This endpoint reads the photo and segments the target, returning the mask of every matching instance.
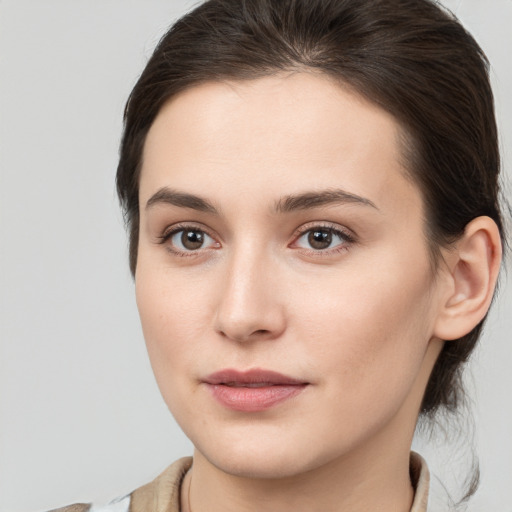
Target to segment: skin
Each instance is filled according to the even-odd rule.
[[[310,73],[295,73],[242,82],[207,83],[188,89],[167,103],[157,117],[146,139],[140,185],[141,223],[136,281],[137,301],[149,355],[159,387],[170,410],[195,447],[194,466],[187,476],[183,508],[200,512],[265,510],[270,511],[409,511],[413,497],[408,471],[410,445],[426,383],[443,343],[436,335],[440,320],[446,318],[446,302],[457,291],[448,271],[433,274],[425,236],[423,203],[419,189],[405,176],[400,150],[400,127],[391,115],[324,77]],[[265,411],[250,413],[230,410],[216,401],[202,382],[210,373],[227,368],[272,370],[309,383],[299,395]],[[283,212],[287,197],[308,193],[318,194],[341,189],[352,196],[347,199]],[[161,240],[172,228],[203,230],[205,243],[194,251],[180,245],[182,232]],[[332,244],[326,249],[312,248],[308,235],[315,226],[332,235]],[[170,204],[168,190],[200,197],[213,207],[204,212],[172,196]]]

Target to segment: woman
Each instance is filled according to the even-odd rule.
[[[409,449],[419,414],[432,417],[441,409],[455,410],[461,401],[461,368],[474,348],[493,296],[501,260],[503,231],[498,198],[499,153],[486,59],[474,40],[452,17],[427,0],[209,0],[178,22],[162,39],[136,85],[127,104],[117,183],[130,233],[130,266],[135,279],[138,308],[154,373],[166,403],[195,448],[193,459],[178,460],[156,480],[110,506],[117,511],[343,510],[426,511],[429,480],[426,463]],[[70,510],[87,510],[89,506],[74,505]]]

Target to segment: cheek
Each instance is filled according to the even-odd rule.
[[[143,261],[138,264],[136,279],[136,299],[148,352],[155,376],[163,392],[171,393],[173,389],[161,384],[170,379],[178,378],[192,368],[199,355],[199,347],[196,341],[205,339],[205,327],[210,324],[207,320],[209,310],[204,293],[199,293],[197,288],[190,286],[190,281],[186,279],[177,279],[171,276],[168,269],[159,269],[152,265],[145,265]]]
[[[331,380],[333,396],[350,386],[355,408],[359,400],[377,394],[401,397],[412,384],[419,370],[432,333],[433,309],[428,290],[432,283],[428,265],[415,266],[409,260],[407,272],[381,262],[383,271],[367,272],[348,272],[341,276],[331,275],[316,292],[311,290],[300,302],[301,313],[295,315],[301,318],[297,336],[309,342],[309,351],[313,359],[323,366],[323,373],[329,386],[328,376],[336,376]]]

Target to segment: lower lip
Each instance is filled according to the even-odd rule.
[[[206,384],[216,400],[223,405],[233,410],[247,412],[256,412],[268,409],[294,397],[304,390],[307,384],[299,385],[273,385],[261,387],[238,387],[219,384]]]

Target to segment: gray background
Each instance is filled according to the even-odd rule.
[[[171,21],[194,4],[184,0],[0,0],[0,259],[1,328],[0,359],[0,512],[36,512],[79,500],[105,502],[150,480],[175,458],[191,453],[191,446],[170,417],[153,380],[140,329],[126,257],[126,241],[114,191],[114,177],[124,101],[157,40]],[[469,511],[512,510],[507,496],[512,482],[512,351],[509,340],[512,329],[512,281],[503,274],[503,288],[472,366],[471,384],[478,446],[482,469],[482,485]],[[446,0],[481,44],[491,60],[505,168],[510,180],[512,163],[512,0]],[[417,442],[434,472],[447,482],[468,462],[468,442],[464,439],[427,449]]]

